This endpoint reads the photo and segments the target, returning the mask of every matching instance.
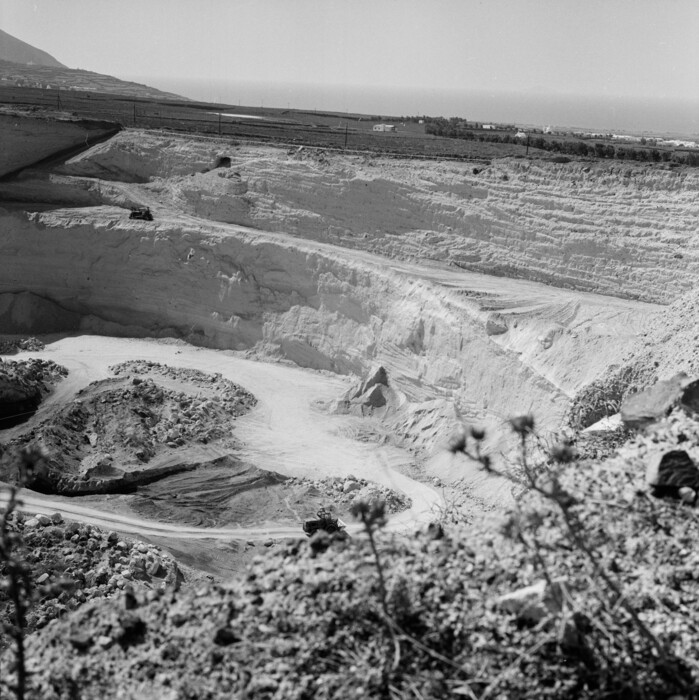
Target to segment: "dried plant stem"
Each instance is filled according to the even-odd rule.
[[[373,525],[369,521],[366,513],[361,512],[360,516],[368,537],[373,554],[379,582],[380,594],[380,600],[383,612],[390,620],[390,615],[388,610],[387,601],[388,596],[383,569],[378,551],[375,542]]]
[[[30,590],[30,583],[26,571],[26,567],[13,551],[13,545],[9,530],[9,522],[10,518],[19,505],[16,488],[12,485],[9,489],[9,498],[0,523],[0,561],[4,564],[8,581],[8,592],[12,605],[13,615],[12,624],[7,626],[9,634],[13,640],[16,660],[16,682],[13,688],[17,700],[24,700],[27,686],[27,676],[25,646],[26,615]]]

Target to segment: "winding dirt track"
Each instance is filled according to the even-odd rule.
[[[111,376],[108,367],[129,360],[150,360],[211,373],[216,372],[250,390],[259,400],[255,409],[237,421],[235,435],[243,443],[242,458],[259,467],[291,476],[323,477],[352,475],[379,483],[406,494],[412,499],[412,508],[390,519],[390,529],[399,529],[429,521],[442,503],[440,495],[431,488],[399,473],[398,468],[413,464],[412,455],[398,448],[356,441],[343,434],[358,418],[330,415],[314,408],[314,403],[339,397],[347,387],[347,380],[328,374],[281,365],[243,359],[230,352],[208,350],[181,343],[170,344],[151,340],[122,339],[91,336],[65,338],[49,345],[41,352],[20,355],[50,359],[68,368],[70,373],[31,421],[38,421],[51,405],[65,402],[91,382]],[[271,524],[254,528],[199,528],[145,520],[78,505],[76,499],[54,498],[26,491],[22,495],[26,512],[50,514],[58,511],[67,518],[135,535],[166,536],[179,539],[254,539],[298,537],[300,528]],[[6,503],[6,494],[0,494],[0,503]],[[208,452],[203,458],[212,458]]]

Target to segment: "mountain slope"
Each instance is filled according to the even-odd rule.
[[[4,87],[49,88],[64,90],[79,90],[146,99],[185,101],[188,99],[175,94],[162,91],[143,84],[121,80],[115,77],[85,70],[60,67],[21,64],[0,59],[0,85]]]
[[[31,45],[12,36],[4,31],[0,30],[0,59],[20,64],[50,66],[50,67],[65,68],[66,66],[58,61],[52,56],[46,52],[36,48]]]

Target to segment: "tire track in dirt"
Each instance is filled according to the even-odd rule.
[[[24,354],[17,357],[35,356],[53,360],[68,368],[70,373],[46,404],[28,424],[22,426],[23,431],[42,418],[48,408],[66,401],[91,382],[111,376],[109,367],[124,361],[142,359],[219,374],[244,387],[257,396],[258,404],[250,413],[237,419],[235,435],[244,445],[237,456],[258,467],[290,476],[304,476],[316,479],[332,476],[365,478],[406,494],[412,499],[412,508],[391,518],[391,530],[430,521],[442,501],[440,495],[430,487],[401,474],[398,469],[412,465],[413,457],[406,451],[395,447],[358,442],[346,436],[341,428],[351,418],[326,414],[314,407],[319,400],[326,401],[341,395],[347,386],[347,380],[322,373],[288,366],[242,359],[232,353],[204,349],[180,343],[165,343],[152,340],[124,339],[90,336],[64,338],[47,346],[44,351]],[[61,513],[66,517],[137,535],[166,536],[184,539],[258,539],[299,536],[300,528],[274,524],[250,528],[197,528],[141,519],[78,505],[71,500],[24,492],[25,509],[29,512]]]

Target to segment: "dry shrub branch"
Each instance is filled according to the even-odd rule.
[[[639,698],[656,697],[644,678],[648,673],[656,675],[659,683],[685,696],[693,693],[694,683],[688,665],[672,651],[670,644],[659,639],[644,621],[624,589],[624,585],[612,570],[616,567],[613,557],[607,566],[604,560],[607,549],[599,547],[599,531],[591,532],[585,521],[585,496],[574,496],[565,483],[565,474],[579,468],[572,442],[564,440],[550,448],[547,462],[535,466],[530,459],[530,442],[536,438],[538,449],[543,443],[535,434],[533,416],[526,415],[513,418],[508,423],[519,439],[519,461],[513,468],[497,469],[489,457],[481,452],[482,431],[466,427],[450,444],[451,451],[461,453],[480,464],[483,469],[528,490],[529,498],[533,495],[546,505],[542,510],[524,506],[520,497],[505,528],[506,533],[530,552],[536,567],[543,576],[550,599],[549,610],[558,614],[560,626],[559,647],[568,656],[576,656],[592,675],[590,679],[600,690],[616,685],[614,692]],[[575,558],[578,578],[582,575],[588,582],[588,591],[596,595],[596,620],[590,616],[588,607],[576,603],[569,581],[554,578],[555,567],[550,566],[551,554],[560,559]],[[540,540],[537,533],[545,525],[551,527],[551,517],[556,518],[567,543],[559,543],[554,547]],[[636,499],[647,502],[654,520],[653,503],[643,491],[636,491]],[[501,679],[500,675],[481,697],[490,697]],[[636,630],[633,637],[628,636],[629,624]]]

